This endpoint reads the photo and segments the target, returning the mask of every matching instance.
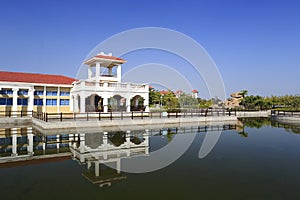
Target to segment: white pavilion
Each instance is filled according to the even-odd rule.
[[[85,61],[84,64],[88,65],[87,68],[88,75],[87,79],[77,81],[73,83],[73,87],[71,90],[71,97],[73,101],[73,111],[82,113],[89,112],[104,112],[104,113],[116,111],[122,111],[126,112],[137,111],[142,111],[149,112],[149,88],[148,84],[121,83],[121,65],[125,63],[126,60],[112,56],[112,53],[106,54],[102,52]]]

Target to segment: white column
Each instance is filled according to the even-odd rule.
[[[46,86],[44,86],[43,99],[43,112],[46,112]]]
[[[105,96],[103,98],[103,108],[104,106],[103,112],[106,113],[108,112],[108,98],[109,97]]]
[[[80,152],[81,154],[84,153],[85,147],[85,134],[80,134],[80,145],[79,149],[80,147]]]
[[[28,104],[27,111],[29,112],[33,111],[34,101],[34,88],[30,88],[28,91]]]
[[[16,128],[12,128],[12,156],[17,156],[18,155],[17,152],[17,129]]]
[[[13,117],[15,114],[15,117],[17,113],[16,113],[18,105],[17,104],[18,94],[18,90],[20,89],[16,88],[11,89],[13,90],[13,106],[12,104]]]
[[[59,145],[60,139],[60,135],[56,135],[57,139],[56,140],[57,144],[56,145],[57,149],[57,153],[59,153],[59,147],[60,149]]]
[[[130,112],[131,111],[130,104],[130,97],[128,97],[130,96],[126,97],[126,112]]]
[[[121,65],[118,65],[117,68],[117,79],[120,84],[121,82]]]
[[[108,158],[107,152],[108,146],[108,132],[103,132],[103,147],[104,151],[103,152],[103,156],[104,160],[107,160]]]
[[[72,97],[75,99],[73,101],[73,111],[75,112],[79,112],[78,101],[78,95]]]
[[[121,170],[121,159],[119,158],[116,162],[116,169],[118,174],[120,174]]]
[[[126,148],[128,148],[129,149],[131,145],[130,144],[130,132],[132,131],[126,131]]]
[[[58,87],[57,96],[57,112],[60,113],[60,87]]]
[[[91,161],[87,161],[87,169],[90,169],[91,165]]]
[[[81,94],[80,97],[80,113],[85,113],[85,95]]]
[[[33,147],[33,136],[32,129],[30,126],[28,129],[27,127],[27,132],[28,142],[27,151],[29,155],[33,155],[34,154]]]
[[[89,66],[88,69],[88,79],[91,79],[92,77],[92,66]]]
[[[143,97],[144,99],[144,104],[143,104],[145,108],[145,112],[149,112],[149,95],[147,95]]]
[[[96,64],[96,81],[99,81],[100,79],[100,64],[98,61]]]
[[[74,98],[71,94],[70,96],[70,104],[69,102],[70,111],[74,111],[72,112],[76,111],[74,109]]]
[[[95,176],[98,177],[100,173],[99,174],[100,170],[99,172],[100,168],[100,162],[99,161],[95,161]]]
[[[145,154],[148,155],[149,153],[149,131],[150,130],[146,129],[144,134],[143,135],[144,141],[145,147],[146,145],[145,150]]]

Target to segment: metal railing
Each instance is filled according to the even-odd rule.
[[[189,118],[198,117],[221,116],[236,116],[236,112],[234,111],[219,109],[221,110],[207,109],[191,109],[187,110],[178,110],[167,112],[146,112],[142,111],[122,112],[109,112],[105,113],[101,112],[97,112],[75,113],[71,112],[67,113],[61,113],[63,112],[58,113],[36,112],[32,112],[32,117],[46,122],[61,121],[59,122],[66,121],[90,121],[95,120],[99,121],[104,120],[117,120],[132,119],[130,120],[139,119],[144,119],[148,118],[152,119],[159,118]]]
[[[9,110],[5,111],[0,111],[0,118],[9,117],[32,117],[32,111],[22,111],[24,110],[18,111],[14,111]]]
[[[280,116],[295,117],[300,117],[300,111],[292,111],[276,110],[272,110],[271,112],[271,116]]]

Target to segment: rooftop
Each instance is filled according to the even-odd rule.
[[[0,82],[15,82],[32,83],[51,84],[61,84],[70,85],[77,80],[73,78],[60,75],[43,74],[33,73],[13,72],[0,71]]]

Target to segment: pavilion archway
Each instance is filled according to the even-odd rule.
[[[135,95],[132,99],[131,97],[130,103],[131,107],[131,111],[145,111],[145,108],[144,103],[145,99],[143,97],[139,95]]]
[[[88,112],[103,112],[103,98],[100,96],[96,94],[93,94],[89,96],[85,99],[85,111]]]
[[[125,98],[120,95],[114,95],[113,97],[109,98],[109,105],[108,110],[109,112],[120,111],[118,112],[122,111],[126,111],[126,98]]]

